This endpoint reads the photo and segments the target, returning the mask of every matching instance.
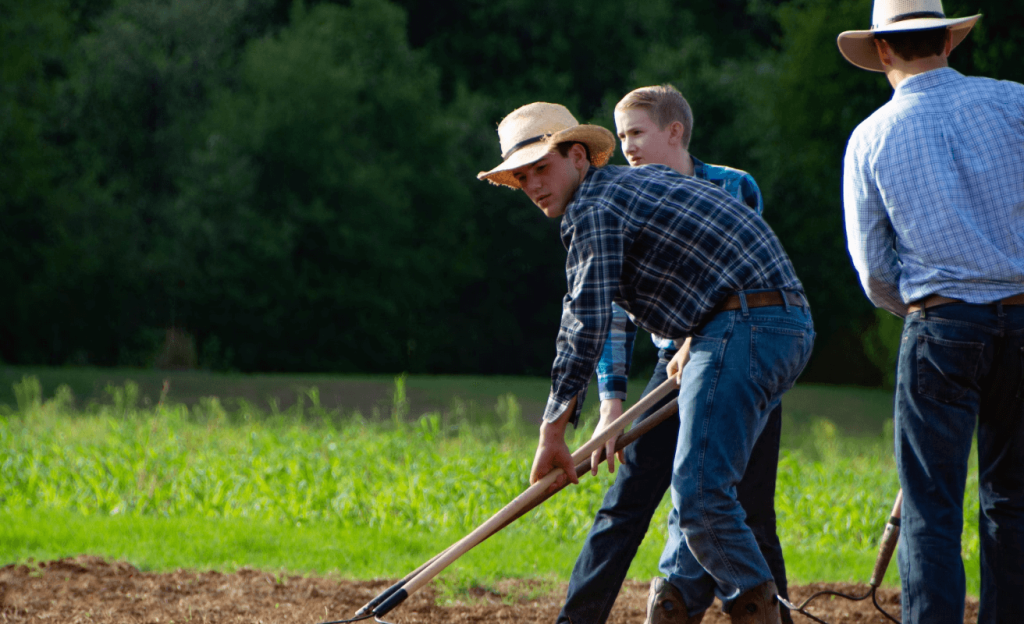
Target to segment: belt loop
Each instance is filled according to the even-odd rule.
[[[747,301],[744,292],[740,291],[737,295],[739,299],[742,312],[744,317],[749,317],[749,310]]]
[[[998,300],[995,302],[996,306],[996,310],[997,316],[1001,318],[1005,316],[1005,313],[1002,300]]]
[[[783,304],[784,309],[786,314],[790,314],[790,306],[787,295],[786,291],[782,289],[778,289],[782,298]]]

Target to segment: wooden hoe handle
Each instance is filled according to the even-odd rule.
[[[622,450],[677,412],[677,403],[673,400],[649,416],[617,439],[614,453]],[[355,613],[356,617],[371,613],[380,604],[400,589],[411,579],[424,570],[454,546],[451,546],[418,567],[365,605]],[[524,508],[513,517],[490,533],[482,542],[541,504],[572,483],[567,481],[554,491],[545,491],[544,495]],[[577,466],[575,471],[577,478],[581,478],[590,472],[592,457],[588,457]],[[601,448],[599,461],[606,459],[605,447]]]
[[[560,468],[556,468],[526,490],[479,527],[430,561],[404,583],[400,582],[387,591],[395,590],[372,611],[376,617],[383,616],[428,582],[462,555],[549,497],[547,490],[564,471]],[[596,436],[576,450],[572,455],[578,476],[580,473],[580,465],[584,460],[588,460],[593,452],[601,449],[610,438],[622,432],[625,427],[669,393],[679,387],[673,379],[669,379],[629,409]],[[662,418],[672,411],[668,410]]]

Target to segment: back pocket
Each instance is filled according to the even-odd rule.
[[[984,343],[947,340],[918,334],[916,348],[918,392],[922,395],[947,403],[952,403],[960,400],[972,389],[976,387],[976,378],[983,352]]]
[[[789,390],[803,369],[809,357],[813,333],[799,330],[774,327],[751,326],[750,378],[763,387],[770,398]]]

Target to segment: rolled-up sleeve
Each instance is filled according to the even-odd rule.
[[[577,397],[575,413],[569,417],[574,426],[578,421],[584,401],[587,385],[595,370],[612,321],[612,300],[618,288],[623,256],[621,221],[612,210],[604,208],[598,203],[587,206],[572,215],[567,214],[563,219],[562,229],[568,252],[566,267],[568,291],[564,299],[560,328],[556,343],[556,355],[552,368],[552,385],[543,419],[552,422],[563,414],[573,397]]]

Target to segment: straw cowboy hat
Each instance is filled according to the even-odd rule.
[[[498,131],[503,162],[490,171],[478,173],[477,178],[498,185],[503,185],[517,189],[522,188],[510,171],[538,161],[559,143],[570,141],[583,143],[588,147],[592,164],[597,167],[605,166],[616,146],[614,135],[608,129],[594,125],[580,125],[567,108],[561,105],[542,102],[537,102],[520,107],[507,115],[499,124]]]
[[[956,47],[968,34],[980,15],[964,18],[946,19],[940,0],[875,0],[873,10],[872,26],[870,30],[847,31],[840,34],[837,41],[840,51],[847,60],[856,66],[870,71],[885,72],[873,40],[877,33],[898,32],[942,28],[949,28],[952,32],[952,47]]]

